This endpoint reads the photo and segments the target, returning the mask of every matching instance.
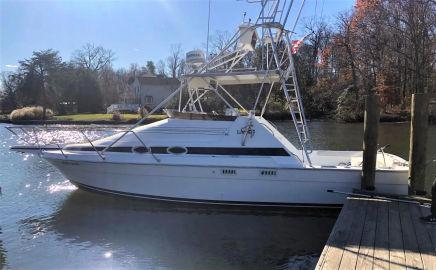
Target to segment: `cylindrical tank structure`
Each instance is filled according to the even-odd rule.
[[[204,64],[205,62],[205,55],[203,51],[201,50],[194,50],[186,53],[186,64],[191,67],[198,67]]]

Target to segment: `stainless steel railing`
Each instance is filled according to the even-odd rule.
[[[5,128],[7,129],[20,140],[24,142],[28,145],[36,145],[39,150],[39,154],[42,155],[44,150],[44,146],[50,145],[51,146],[57,146],[57,151],[58,149],[66,160],[68,156],[64,151],[64,146],[61,146],[58,142],[54,143],[51,142],[43,144],[38,134],[38,131],[43,131],[47,132],[54,131],[69,131],[78,132],[85,141],[90,144],[93,149],[103,161],[106,160],[104,152],[98,150],[98,149],[93,142],[94,140],[87,135],[85,131],[119,132],[122,138],[126,133],[132,133],[133,135],[140,144],[148,150],[148,151],[157,162],[160,162],[160,160],[152,151],[151,147],[147,146],[137,133],[133,130],[114,129],[110,129],[103,127],[82,128],[78,127],[65,127],[33,126],[9,126]],[[109,149],[119,142],[119,140],[112,142],[109,146],[105,146],[105,150]],[[22,133],[26,135],[26,137],[20,135],[16,130],[18,130]],[[76,141],[71,143],[81,143]],[[31,129],[31,133],[27,131]]]

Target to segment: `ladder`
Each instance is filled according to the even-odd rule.
[[[291,114],[294,125],[297,132],[298,138],[304,154],[309,165],[312,166],[310,155],[313,150],[310,135],[305,116],[302,101],[301,95],[299,90],[297,78],[292,55],[291,53],[289,56],[289,65],[287,69],[282,74],[280,83],[286,99],[286,103],[289,110]]]

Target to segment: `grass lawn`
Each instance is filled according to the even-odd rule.
[[[74,115],[61,115],[55,116],[54,115],[53,120],[64,121],[111,121],[112,119],[112,114],[76,114]],[[137,114],[122,114],[122,121],[126,121],[134,119],[139,119],[140,116]],[[159,120],[167,118],[167,116],[165,115],[152,115],[147,118],[158,120]]]

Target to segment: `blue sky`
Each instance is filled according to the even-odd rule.
[[[206,40],[208,5],[208,0],[143,0],[137,1],[91,0],[43,0],[0,0],[0,71],[12,71],[19,61],[30,56],[33,51],[51,48],[58,51],[64,60],[69,60],[73,52],[88,42],[96,45],[100,45],[115,52],[116,58],[113,64],[115,68],[127,67],[132,63],[143,65],[148,60],[158,61],[160,59],[165,59],[168,54],[171,44],[180,43],[185,51],[202,47]],[[249,4],[245,1],[229,0],[211,0],[211,35],[217,30],[226,30],[233,33],[238,24],[242,22],[242,15],[244,11],[254,20],[258,11],[258,5]],[[327,21],[332,21],[339,12],[351,9],[355,0],[307,0],[302,15],[303,21],[313,19],[315,14],[320,15],[321,11]],[[304,31],[299,27],[297,36],[303,35]]]

